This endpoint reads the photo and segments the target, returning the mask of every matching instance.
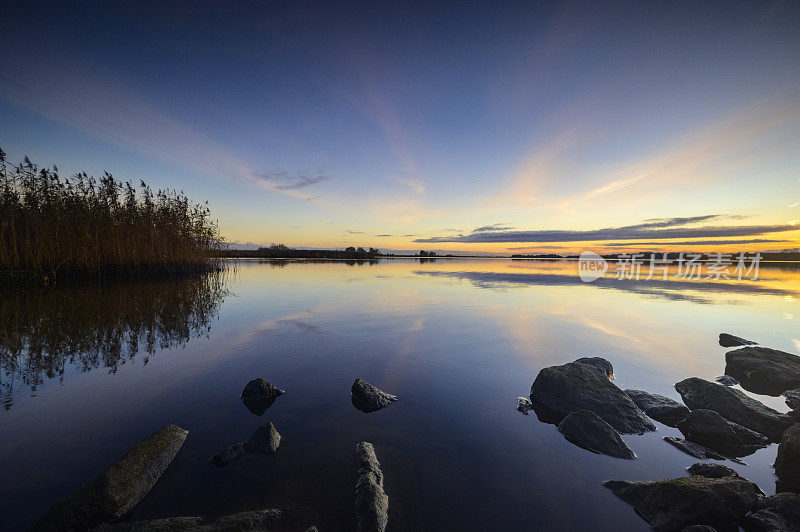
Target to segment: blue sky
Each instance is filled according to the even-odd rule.
[[[208,3],[65,4],[11,3],[0,65],[0,145],[14,161],[27,154],[42,164],[57,163],[64,172],[107,170],[122,179],[142,179],[154,186],[180,188],[196,200],[209,200],[225,235],[232,241],[328,247],[352,244],[397,249],[427,248],[490,251],[599,248],[631,238],[668,247],[718,238],[739,250],[797,247],[800,233],[789,228],[800,215],[800,111],[800,4],[793,2],[638,2],[609,4],[548,2],[504,6],[488,3],[416,4]],[[632,235],[623,230],[654,219],[673,220],[672,240],[662,240],[663,233]],[[613,229],[620,239],[577,241],[562,232]],[[560,231],[567,240],[553,242],[551,231]],[[496,226],[485,239],[477,227]],[[750,229],[719,232],[734,225]]]

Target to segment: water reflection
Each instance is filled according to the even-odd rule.
[[[150,356],[163,349],[184,345],[191,339],[208,334],[221,302],[226,294],[224,271],[185,278],[132,283],[71,285],[56,290],[40,289],[10,291],[0,295],[0,392],[5,410],[12,408],[15,392],[28,388],[32,391],[49,379],[62,380],[69,366],[83,372],[102,367],[113,373],[123,364],[134,359],[138,352],[143,352],[142,364],[147,364]]]
[[[555,264],[550,261],[546,261],[552,264],[542,263],[524,266],[533,272],[522,273],[505,271],[441,270],[415,270],[414,274],[436,277],[446,277],[468,281],[478,288],[500,290],[513,286],[537,285],[542,286],[583,286],[636,293],[643,296],[678,301],[688,301],[700,304],[712,304],[716,300],[710,296],[733,295],[764,295],[788,297],[800,296],[800,287],[780,282],[787,272],[792,274],[792,279],[796,281],[798,267],[781,266],[780,268],[762,267],[762,279],[735,281],[727,280],[687,279],[675,278],[675,272],[668,272],[666,278],[658,276],[648,279],[648,271],[643,268],[641,277],[637,279],[619,279],[609,275],[590,282],[584,282],[577,275],[577,263],[562,261]],[[727,299],[726,304],[733,303]]]

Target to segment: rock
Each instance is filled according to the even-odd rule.
[[[727,333],[719,333],[719,345],[723,347],[733,347],[742,346],[755,345],[758,343],[751,341],[735,336],[731,335]]]
[[[285,393],[284,391],[279,389],[261,377],[248,382],[242,392],[241,397],[246,400],[253,401],[272,399]]]
[[[277,450],[279,446],[281,437],[271,422],[258,428],[246,441],[237,443],[229,447],[224,449],[210,460],[214,464],[218,466],[224,466],[248,453],[274,454]]]
[[[770,408],[739,390],[719,385],[696,377],[692,377],[676,384],[675,388],[682,397],[685,404],[691,409],[706,409],[715,411],[728,420],[765,435],[772,441],[778,441],[785,429],[793,423],[791,418]]]
[[[397,396],[388,394],[359,378],[357,378],[354,382],[351,388],[352,400],[354,406],[363,412],[368,413],[382,409],[397,400]]]
[[[701,524],[724,530],[731,529],[750,509],[754,508],[759,500],[760,491],[756,485],[745,479],[736,477],[709,478],[699,475],[652,482],[608,481],[603,484],[624,501],[634,506],[636,513],[651,525],[656,531],[671,531],[680,530],[684,527]]]
[[[635,455],[622,439],[616,430],[591,411],[585,410],[579,410],[567,415],[558,426],[558,429],[567,440],[580,447],[596,453],[626,459],[634,459]]]
[[[691,525],[681,529],[681,532],[717,532],[715,528],[707,525]]]
[[[634,403],[650,417],[668,426],[675,427],[678,422],[685,418],[689,411],[686,406],[674,400],[664,396],[656,394],[652,394],[641,390],[627,389],[623,391],[632,399]]]
[[[241,395],[243,403],[253,415],[261,416],[275,401],[277,397],[285,393],[284,391],[279,389],[262,378],[257,378],[249,382],[245,387]]]
[[[664,437],[663,439],[680,450],[696,458],[707,459],[724,460],[725,457],[706,448],[698,444],[684,440],[684,439],[672,437]]]
[[[698,475],[710,478],[739,477],[738,473],[733,469],[721,464],[703,462],[699,462],[694,464],[687,469],[691,475]]]
[[[786,405],[793,409],[797,409],[800,408],[800,388],[794,388],[796,389],[787,390],[782,393],[786,400]]]
[[[710,410],[698,409],[690,412],[686,419],[678,423],[678,429],[683,433],[687,440],[700,444],[727,456],[737,457],[746,456],[768,445],[768,439],[763,435],[725,419],[716,412]]]
[[[758,503],[755,509],[746,515],[742,523],[747,532],[800,532],[800,495],[793,493],[780,493],[765,498]]]
[[[593,367],[610,379],[614,379],[614,372],[612,364],[606,359],[599,357],[583,357],[573,361],[576,363],[586,364]]]
[[[784,432],[779,445],[776,459],[774,465],[776,473],[780,481],[779,491],[800,491],[800,424],[796,424]]]
[[[81,488],[57,503],[35,522],[30,530],[85,530],[102,523],[116,520],[130,512],[148,493],[173,460],[186,439],[188,431],[174,425],[168,425],[134,445],[122,458]]]
[[[789,389],[800,387],[800,357],[787,352],[761,347],[746,347],[726,353],[726,364],[725,373],[734,377],[739,380],[743,388],[754,393],[776,396]]]
[[[725,386],[735,386],[740,384],[738,380],[728,375],[724,375],[716,378],[716,382]]]
[[[356,454],[358,473],[356,488],[356,518],[357,532],[381,532],[385,530],[388,522],[388,497],[383,489],[383,475],[372,444],[367,442],[359,442],[356,447]]]
[[[528,415],[528,413],[533,407],[529,399],[522,397],[518,397],[517,410],[523,414]]]
[[[647,431],[654,431],[656,427],[624,392],[608,380],[605,375],[588,364],[578,363],[569,363],[564,365],[548,367],[541,370],[532,385],[530,398],[536,413],[540,420],[550,423],[558,424],[569,413],[583,409],[593,412],[621,433],[641,433]]]
[[[215,532],[240,530],[313,532],[317,530],[313,523],[316,522],[316,517],[309,511],[299,506],[283,506],[276,508],[271,508],[255,511],[247,511],[215,519],[209,519],[201,517],[178,517],[145,521],[108,524],[101,525],[91,530],[94,532],[178,532],[182,531]]]

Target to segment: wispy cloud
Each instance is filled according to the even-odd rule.
[[[280,190],[295,190],[307,187],[330,179],[320,169],[312,175],[304,172],[298,172],[292,175],[284,171],[280,172],[264,172],[256,176],[274,185],[275,189]]]
[[[473,232],[485,232],[504,231],[511,230],[515,228],[511,225],[499,223],[497,224],[487,225],[475,229]]]
[[[640,224],[591,230],[532,230],[528,231],[508,230],[483,230],[486,228],[477,228],[469,234],[463,234],[415,239],[415,242],[451,242],[474,243],[521,242],[537,243],[542,242],[568,242],[618,240],[644,240],[680,238],[706,238],[741,237],[797,230],[797,227],[790,225],[766,225],[732,226],[727,225],[684,227],[691,224],[729,218],[733,218],[728,215],[715,214],[691,217],[649,219]]]
[[[365,234],[365,232],[361,231],[355,231],[347,229],[347,230],[344,231],[344,233],[351,234]]]
[[[388,234],[380,234],[376,235],[373,235],[378,238],[388,237],[392,237],[394,235]]]
[[[763,239],[738,239],[736,240],[707,240],[687,241],[665,242],[628,242],[606,243],[601,245],[608,247],[644,246],[664,246],[685,245],[689,246],[694,245],[716,246],[728,244],[782,243],[793,242],[790,240]]]

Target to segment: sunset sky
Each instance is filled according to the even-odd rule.
[[[58,165],[62,173],[108,171],[122,179],[144,179],[150,186],[182,189],[195,200],[208,200],[226,238],[233,242],[316,247],[369,246],[394,250],[421,249],[505,253],[634,250],[769,250],[800,247],[800,3],[791,1],[743,2],[520,3],[516,8],[500,3],[460,2],[447,5],[371,2],[324,6],[294,2],[207,4],[200,2],[59,4],[46,8],[38,2],[14,2],[4,7],[3,50],[0,54],[0,146],[14,162],[28,154],[35,162]]]

